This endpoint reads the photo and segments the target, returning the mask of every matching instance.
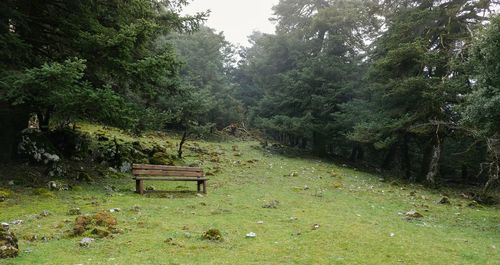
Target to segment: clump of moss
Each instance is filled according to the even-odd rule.
[[[117,223],[117,222],[116,218],[111,215],[110,213],[106,212],[100,212],[96,214],[95,214],[93,218],[95,221],[96,225],[100,226],[109,227],[114,227]]]
[[[204,240],[217,241],[223,241],[223,238],[221,233],[220,230],[216,229],[210,229],[204,233],[201,238]]]
[[[174,165],[174,159],[176,158],[164,152],[156,152],[156,154],[155,152],[150,160],[150,163],[156,165]]]
[[[55,194],[49,190],[45,188],[38,188],[33,190],[33,194],[36,195],[47,197],[54,198],[55,196]]]
[[[75,223],[73,229],[72,236],[80,236],[86,234],[90,234],[96,237],[102,238],[107,237],[114,233],[119,233],[120,229],[116,229],[117,222],[116,218],[109,213],[105,212],[99,212],[92,216],[88,215],[79,216],[75,219]]]
[[[0,202],[2,202],[11,197],[12,196],[12,192],[10,190],[4,189],[0,189]]]

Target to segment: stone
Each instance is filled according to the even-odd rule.
[[[141,207],[136,205],[137,206],[132,206],[134,207],[130,208],[130,211],[135,212],[137,213],[141,211]]]
[[[10,223],[13,225],[20,225],[24,223],[24,220],[15,220]]]
[[[88,237],[84,238],[79,242],[79,245],[82,247],[88,247],[96,240],[92,238],[86,238]]]
[[[438,202],[440,204],[451,204],[450,200],[447,196],[443,196]]]
[[[107,230],[102,228],[94,228],[91,233],[97,237],[99,238],[103,238],[107,237],[111,234],[110,231]]]
[[[408,218],[415,218],[415,219],[419,218],[423,218],[424,216],[418,212],[414,210],[410,211],[409,211],[405,213],[405,216]]]
[[[122,173],[127,173],[131,172],[132,168],[132,164],[130,162],[126,161],[124,161],[120,166],[119,171]]]
[[[257,224],[264,224],[264,221],[258,221]]]
[[[312,226],[312,230],[317,230],[321,227],[320,226],[319,224],[315,224]]]
[[[220,230],[216,229],[209,229],[209,230],[205,232],[202,236],[203,241],[204,240],[217,241],[223,241],[223,238],[221,233]]]
[[[108,211],[112,213],[119,212],[122,210],[120,208],[113,208]]]
[[[19,252],[18,240],[16,236],[11,232],[9,230],[9,225],[5,223],[1,223],[0,236],[0,259],[8,258],[12,258],[18,256]]]
[[[272,209],[276,209],[280,203],[280,202],[276,200],[273,200],[263,205],[262,208]]]
[[[69,209],[67,214],[70,215],[80,215],[81,213],[81,212],[80,208],[71,208],[73,209]]]
[[[39,214],[41,217],[46,217],[52,214],[47,210],[45,210],[43,211]]]
[[[256,238],[257,234],[256,236],[256,233],[252,232],[250,232],[246,234],[246,238]]]

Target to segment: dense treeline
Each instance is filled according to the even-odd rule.
[[[249,117],[254,124],[281,142],[301,148],[311,148],[318,154],[335,156],[394,172],[411,181],[426,182],[433,186],[440,181],[477,183],[489,179],[487,189],[499,178],[499,117],[500,74],[498,60],[500,53],[499,40],[500,18],[493,13],[498,8],[493,1],[467,1],[457,0],[439,1],[423,0],[409,1],[283,0],[274,8],[277,27],[277,35],[254,34],[251,38],[253,46],[245,51],[234,79],[242,85],[238,96],[250,110]]]
[[[497,183],[499,174],[500,88],[500,17],[495,14],[499,4],[489,0],[408,0],[392,1],[370,0],[282,0],[274,8],[277,34],[254,33],[250,38],[251,47],[237,50],[227,42],[222,34],[202,25],[206,12],[191,16],[179,15],[187,0],[37,1],[6,1],[0,2],[0,127],[1,159],[16,152],[16,139],[33,113],[39,118],[42,131],[67,126],[83,119],[121,127],[137,133],[147,129],[174,129],[184,132],[178,155],[182,157],[182,145],[189,135],[212,132],[244,122],[263,131],[270,137],[294,147],[311,150],[318,155],[336,157],[390,172],[410,181],[426,182],[432,186],[444,182],[487,184],[485,190]]]

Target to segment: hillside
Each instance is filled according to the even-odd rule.
[[[141,197],[133,192],[134,184],[131,175],[118,173],[110,170],[105,174],[90,171],[90,184],[72,184],[69,190],[53,191],[16,185],[6,185],[2,192],[11,194],[0,204],[0,221],[12,223],[11,230],[18,236],[21,252],[19,258],[2,260],[0,264],[497,264],[500,259],[500,215],[497,206],[486,207],[478,205],[457,190],[431,190],[418,185],[400,183],[328,161],[302,155],[302,158],[292,156],[290,150],[278,146],[264,148],[256,141],[188,141],[185,150],[185,164],[201,165],[210,176],[207,195],[197,195],[195,185],[190,183],[145,182],[156,191]],[[86,125],[80,129],[90,134],[95,141],[100,133],[125,142],[138,141],[145,146],[158,144],[174,150],[179,137],[165,134],[148,134],[137,139],[115,129]],[[100,239],[88,231],[79,236],[71,235],[78,215],[104,213],[117,221],[113,233]],[[223,241],[202,240],[202,235],[210,229],[220,229]],[[86,236],[97,238],[87,247],[80,247],[79,242]],[[451,204],[437,203],[446,195]],[[246,238],[246,233],[255,232],[256,238]],[[80,208],[80,214],[70,211]]]

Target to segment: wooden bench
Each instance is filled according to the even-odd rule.
[[[200,192],[201,191],[200,186],[203,186],[203,193],[207,194],[206,193],[206,183],[207,179],[202,169],[197,167],[185,167],[167,166],[159,165],[137,164],[133,164],[133,172],[134,178],[136,182],[136,192],[142,195],[144,194],[144,180],[159,181],[190,181],[197,182],[197,191]]]

